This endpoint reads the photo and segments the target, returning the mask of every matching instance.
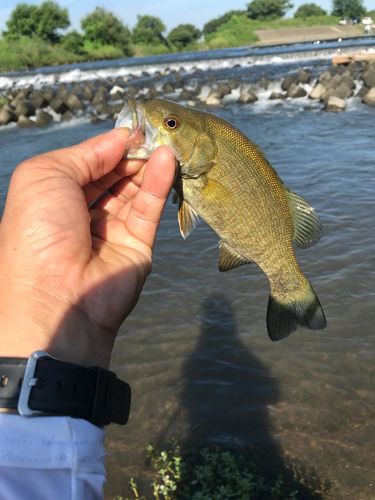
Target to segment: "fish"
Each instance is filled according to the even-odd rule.
[[[133,132],[142,132],[144,139],[142,144],[130,147],[126,154],[127,158],[148,158],[153,150],[162,145],[170,146],[175,153],[178,164],[174,188],[178,205],[178,221],[181,234],[186,239],[200,219],[204,220],[220,238],[218,268],[223,272],[254,262],[267,276],[270,288],[266,319],[268,333],[271,340],[276,341],[284,338],[299,327],[317,330],[325,328],[327,324],[324,312],[315,291],[301,270],[295,255],[294,245],[303,248],[310,247],[322,238],[322,225],[316,210],[305,200],[285,185],[261,149],[232,124],[213,114],[159,98],[136,100],[130,96],[119,114],[115,127],[129,127]]]

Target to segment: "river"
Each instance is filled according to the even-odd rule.
[[[375,216],[375,155],[374,108],[364,106],[358,98],[351,99],[345,113],[325,113],[314,103],[305,98],[275,103],[263,101],[250,105],[229,104],[215,111],[239,128],[263,149],[285,183],[294,191],[305,197],[319,212],[323,221],[324,237],[315,247],[297,252],[303,270],[312,282],[326,313],[328,324],[327,330],[315,332],[300,330],[281,342],[272,343],[267,335],[265,318],[268,298],[268,283],[256,266],[244,266],[227,273],[217,272],[218,242],[212,231],[202,222],[185,242],[179,235],[175,206],[168,202],[156,243],[153,270],[137,307],[121,328],[111,367],[132,386],[133,398],[130,422],[125,428],[112,426],[107,435],[108,498],[124,492],[130,476],[141,477],[144,473],[144,449],[149,442],[165,442],[168,436],[178,436],[183,448],[202,442],[241,447],[258,446],[277,459],[282,474],[288,473],[290,463],[299,464],[306,482],[329,482],[333,498],[374,499],[374,432]],[[82,119],[63,125],[55,124],[48,128],[22,130],[11,126],[0,131],[1,154],[0,195],[3,204],[10,174],[19,161],[42,151],[75,143],[112,127],[109,121],[93,125]],[[287,61],[270,60],[259,66],[241,66],[250,76],[283,74],[299,64],[315,69],[327,66],[327,58],[316,56],[311,62],[290,53]],[[223,60],[221,64],[210,66],[206,70],[239,78],[241,65],[234,67]],[[313,497],[315,487],[307,485],[305,498]],[[64,74],[78,69],[68,68]]]

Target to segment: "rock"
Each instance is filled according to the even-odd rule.
[[[108,101],[107,92],[99,89],[95,94],[95,95],[92,100],[92,103],[94,106],[104,104]]]
[[[147,91],[145,95],[146,99],[151,99],[157,97],[158,93],[155,88],[154,86],[150,86],[150,87]]]
[[[13,122],[17,120],[17,117],[14,112],[9,109],[6,109],[6,107],[3,107],[0,111],[0,125],[5,125],[11,122]]]
[[[367,88],[375,87],[375,67],[369,66],[369,67],[363,74],[363,79],[365,84]]]
[[[61,120],[62,122],[69,121],[74,117],[73,113],[69,110],[66,110],[61,116]]]
[[[258,98],[254,92],[252,92],[251,87],[247,86],[241,86],[239,100],[239,102],[244,103],[252,103],[258,100]]]
[[[47,112],[43,111],[45,110],[38,109],[36,112],[36,118],[35,122],[36,126],[40,126],[39,127],[48,125],[53,119],[52,115]]]
[[[26,100],[28,96],[29,92],[27,89],[22,89],[24,90],[19,91],[11,101],[10,104],[13,108],[16,108],[19,102],[22,102]]]
[[[62,114],[69,109],[67,105],[59,94],[58,93],[50,102],[50,107],[57,113]]]
[[[300,98],[306,96],[307,94],[306,90],[304,88],[297,84],[292,83],[289,87],[287,91],[287,96],[293,98]]]
[[[35,126],[35,122],[33,121],[28,117],[24,115],[20,115],[18,118],[17,123],[18,126],[22,128],[26,128],[33,127]]]
[[[48,103],[55,97],[56,93],[50,88],[46,88],[42,90],[42,93],[44,98],[47,102]]]
[[[309,83],[309,82],[311,79],[311,71],[307,69],[300,69],[297,74],[297,79],[299,83]]]
[[[266,77],[261,77],[259,81],[257,83],[258,87],[265,90],[268,88],[270,82],[269,81]]]
[[[175,91],[175,87],[170,82],[166,82],[162,87],[162,92],[165,94],[169,94],[174,92]]]
[[[83,87],[82,92],[83,98],[90,101],[93,99],[94,95],[92,88],[87,84],[86,83]]]
[[[373,106],[375,106],[375,87],[374,85],[362,98],[362,102],[363,102],[366,104]]]
[[[211,90],[206,99],[205,102],[207,106],[220,106],[221,104],[221,93],[216,89],[212,89],[214,90]]]
[[[35,90],[31,93],[29,100],[32,105],[35,109],[38,109],[43,108],[47,106],[49,102],[50,101],[46,99],[46,95],[43,92]]]
[[[335,96],[330,96],[327,101],[324,109],[327,111],[333,112],[344,111],[346,108],[346,104],[345,100]]]
[[[297,84],[298,83],[296,75],[289,75],[283,79],[281,83],[281,86],[282,90],[287,91],[289,87],[293,84]]]
[[[322,101],[326,103],[328,99],[332,96],[342,99],[346,99],[352,96],[354,92],[352,91],[354,90],[349,87],[343,82],[341,84],[334,88],[329,89],[320,99]]]
[[[192,91],[185,89],[184,88],[179,96],[179,99],[185,101],[193,99],[195,96],[195,95]]]
[[[28,101],[19,101],[16,107],[14,112],[18,117],[22,115],[29,117],[35,114],[35,107]]]
[[[327,89],[321,83],[317,83],[310,93],[309,96],[311,99],[320,99],[327,91]]]
[[[76,94],[72,93],[68,95],[67,96],[64,100],[64,101],[69,109],[74,112],[74,111],[81,110],[83,109],[83,105],[79,98],[78,98]]]
[[[271,93],[269,97],[270,100],[283,99],[284,99],[288,96],[287,95],[286,93],[275,92],[275,91]]]

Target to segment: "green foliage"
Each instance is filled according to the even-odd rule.
[[[80,56],[68,51],[59,45],[49,43],[37,38],[30,38],[22,37],[15,40],[4,39],[0,41],[0,71],[8,71],[18,69],[27,69],[49,65],[54,65],[75,62],[82,60]]]
[[[194,42],[197,41],[200,36],[200,31],[194,25],[190,24],[181,24],[176,27],[172,29],[168,36],[168,39],[170,43],[180,50],[185,48],[190,45]]]
[[[137,23],[133,30],[132,37],[133,43],[143,45],[151,45],[156,44],[169,45],[163,35],[166,28],[162,21],[158,17],[146,15],[140,16],[139,14],[138,18]]]
[[[231,19],[231,17],[245,14],[245,12],[244,11],[236,10],[232,10],[219,17],[213,19],[206,23],[203,28],[203,34],[206,35],[213,33],[218,30],[221,26]]]
[[[113,45],[107,44],[99,45],[96,43],[86,40],[85,41],[83,49],[87,57],[85,57],[85,60],[96,60],[113,59],[122,58],[126,55],[120,48]]]
[[[74,30],[68,33],[62,37],[61,37],[60,41],[60,45],[66,50],[73,53],[77,54],[82,55],[86,53],[84,49],[84,37],[80,33]]]
[[[288,0],[253,0],[247,7],[247,15],[252,19],[276,19],[284,16],[287,10],[293,7],[293,4]]]
[[[315,3],[305,3],[307,4],[302,4],[297,10],[294,15],[295,18],[304,18],[314,16],[322,16],[327,15],[327,12]]]
[[[350,18],[348,19],[356,18],[360,18],[366,14],[366,10],[363,4],[363,0],[333,0],[333,6],[332,15],[337,16],[341,18]]]
[[[147,447],[148,458],[155,477],[151,485],[154,500],[177,500],[181,499],[198,500],[227,499],[243,500],[254,499],[297,500],[297,491],[286,483],[280,475],[275,479],[265,479],[253,461],[236,451],[224,450],[217,448],[205,449],[187,454],[182,454],[180,448],[176,442],[172,442],[166,450],[158,450],[152,444]],[[134,499],[141,500],[147,500],[140,491],[135,480],[131,478],[129,485]]]
[[[218,28],[217,31],[210,34],[205,37],[207,45],[210,49],[215,49],[219,48],[241,46],[256,42],[258,39],[254,32],[254,22],[246,17],[234,15],[226,23]]]
[[[103,8],[97,7],[93,12],[82,19],[81,26],[85,33],[86,38],[98,46],[105,45],[111,45],[117,47],[126,55],[131,55],[130,44],[131,34],[128,28],[112,13]]]
[[[8,31],[4,34],[10,38],[18,38],[23,36],[36,37],[52,42],[57,42],[60,37],[58,30],[67,28],[70,24],[68,13],[67,9],[62,9],[54,2],[50,0],[46,0],[39,6],[25,4],[21,3],[13,10],[7,23]]]

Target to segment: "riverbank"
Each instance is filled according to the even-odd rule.
[[[278,45],[290,43],[297,43],[310,41],[319,43],[324,40],[333,40],[360,37],[364,35],[363,25],[334,25],[330,26],[315,26],[299,28],[300,27],[290,28],[268,29],[261,29],[254,31],[259,40],[256,44],[261,46],[272,45]]]
[[[39,86],[26,85],[22,88],[11,88],[3,91],[0,95],[0,126],[16,124],[20,127],[42,127],[54,123],[66,122],[76,118],[84,117],[93,122],[109,119],[115,120],[122,107],[125,97],[129,95],[136,97],[160,97],[170,99],[192,107],[205,107],[213,110],[229,103],[237,103],[247,105],[270,101],[281,105],[284,101],[301,100],[307,105],[313,105],[320,109],[331,112],[344,111],[351,99],[356,98],[365,105],[375,106],[375,62],[357,61],[346,65],[334,66],[316,75],[301,66],[293,73],[277,79],[263,76],[254,82],[243,77],[227,79],[214,78],[199,69],[186,70],[182,64],[178,71],[166,67],[148,72],[142,70],[142,74],[93,79],[89,81],[59,83],[53,82],[49,85]],[[231,65],[237,66],[234,60]]]

